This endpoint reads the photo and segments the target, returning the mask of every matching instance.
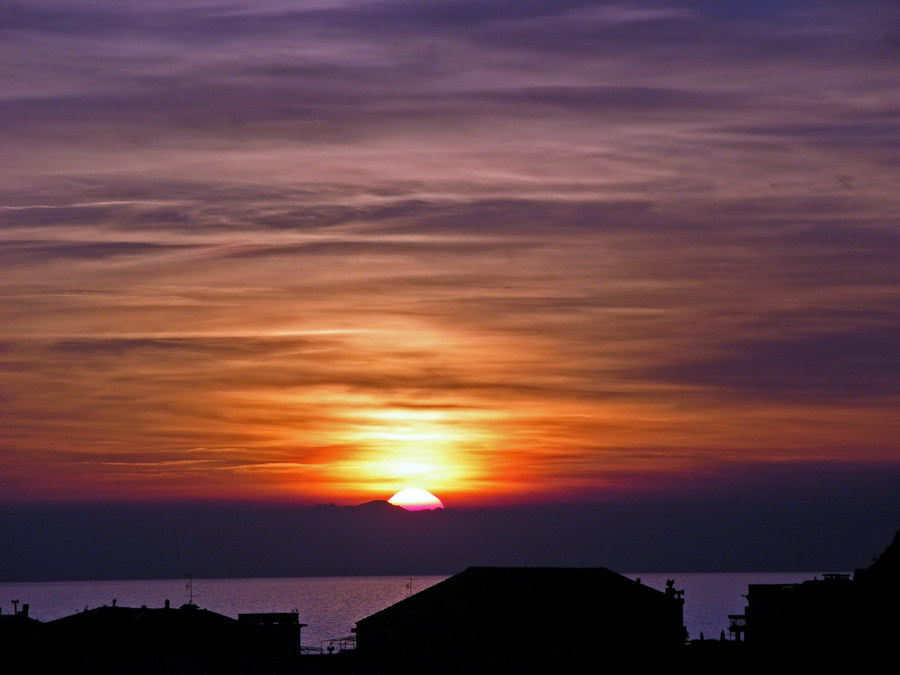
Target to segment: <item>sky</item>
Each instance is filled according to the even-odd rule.
[[[845,476],[872,477],[887,493],[900,486],[900,13],[894,0],[859,1],[319,0],[94,0],[3,0],[0,13],[0,501],[7,504],[207,501],[355,505],[413,486],[430,490],[452,509],[529,505],[835,490]]]

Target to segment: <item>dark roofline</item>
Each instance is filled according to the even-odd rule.
[[[442,581],[399,601],[388,607],[357,621],[356,625],[374,618],[380,618],[402,612],[409,606],[416,607],[420,601],[426,601],[432,596],[440,596],[448,588],[465,583],[471,579],[479,583],[515,583],[519,582],[532,583],[543,580],[557,584],[562,580],[570,582],[570,586],[577,586],[579,590],[583,589],[585,584],[591,581],[598,581],[619,588],[642,594],[647,597],[667,598],[666,593],[647,586],[604,567],[500,567],[472,566]]]

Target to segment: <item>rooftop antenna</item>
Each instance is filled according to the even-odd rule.
[[[189,592],[189,605],[193,605],[194,596],[193,592],[192,579],[192,573],[187,573],[183,576],[187,577],[186,588]]]
[[[18,605],[20,601],[16,599],[11,601],[14,606],[14,615],[18,615]]]

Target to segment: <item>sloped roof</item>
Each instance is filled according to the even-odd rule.
[[[197,646],[277,643],[278,639],[263,630],[240,623],[235,619],[189,605],[181,608],[137,608],[113,606],[103,606],[48,622],[46,626],[53,639],[63,642],[91,643],[110,642],[120,645],[184,645]]]
[[[471,567],[462,572],[357,622],[358,626],[388,622],[419,620],[423,612],[438,611],[445,620],[472,622],[491,614],[500,614],[517,618],[530,617],[571,615],[574,607],[583,613],[600,614],[608,607],[620,607],[625,604],[663,607],[673,602],[666,594],[604,568],[529,568]]]

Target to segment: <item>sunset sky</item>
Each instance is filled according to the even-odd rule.
[[[900,472],[900,9],[896,1],[280,0],[5,0],[0,6],[0,502],[215,499],[354,505],[414,486],[432,491],[450,508],[553,502],[605,502],[625,496],[754,490],[832,480],[844,472]]]

